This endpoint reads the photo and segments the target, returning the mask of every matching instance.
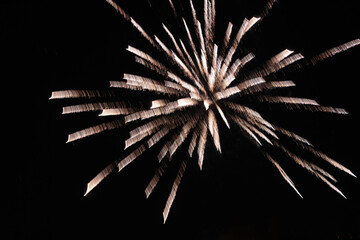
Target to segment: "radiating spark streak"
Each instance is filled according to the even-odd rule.
[[[186,62],[187,60],[184,55],[179,46],[176,40],[171,32],[165,25],[166,24],[162,24],[163,27],[166,32],[172,41],[174,45],[176,50],[177,50],[177,52],[181,58],[182,60]],[[188,59],[191,59],[189,56]]]
[[[63,114],[102,111],[99,116],[107,116],[126,115],[117,120],[100,124],[69,134],[67,143],[110,130],[113,130],[131,122],[135,122],[140,125],[129,132],[129,137],[125,142],[125,149],[135,147],[133,151],[121,160],[114,161],[92,179],[87,186],[86,195],[116,168],[120,171],[150,148],[159,143],[163,144],[157,156],[160,166],[145,190],[146,198],[150,196],[174,155],[190,136],[188,151],[190,158],[197,147],[198,165],[202,170],[207,140],[209,130],[217,150],[221,153],[220,136],[215,111],[215,107],[228,129],[230,127],[227,117],[231,118],[279,171],[282,176],[301,198],[302,197],[292,181],[279,164],[262,146],[272,146],[314,175],[344,197],[341,191],[330,181],[337,182],[332,175],[320,167],[297,156],[281,143],[278,135],[287,137],[300,147],[333,166],[355,177],[350,170],[314,148],[308,140],[292,132],[268,122],[256,111],[249,107],[230,101],[236,97],[242,97],[258,93],[250,98],[261,102],[283,104],[289,109],[298,109],[339,114],[348,114],[345,109],[319,105],[315,100],[295,97],[269,96],[264,94],[265,91],[296,86],[293,81],[265,81],[264,77],[275,77],[275,73],[291,65],[292,70],[316,63],[360,44],[360,39],[356,39],[325,51],[307,60],[299,61],[305,57],[299,53],[286,49],[272,57],[260,67],[255,69],[249,75],[246,71],[238,78],[238,72],[248,70],[243,67],[256,56],[252,52],[240,58],[236,56],[240,43],[247,32],[257,23],[268,15],[276,0],[269,0],[260,16],[245,19],[231,42],[233,31],[233,24],[229,21],[220,50],[215,41],[215,0],[204,0],[203,15],[198,19],[192,0],[189,0],[193,26],[190,31],[185,18],[178,18],[177,12],[172,0],[169,3],[176,19],[183,22],[184,34],[175,36],[163,23],[162,26],[171,41],[169,45],[157,36],[152,37],[132,18],[124,10],[111,0],[105,0],[120,14],[160,53],[169,61],[159,61],[149,54],[129,45],[127,50],[133,54],[136,62],[161,76],[158,80],[132,74],[124,74],[124,81],[110,81],[110,87],[144,92],[149,91],[155,94],[161,94],[162,99],[152,100],[150,108],[129,108],[119,102],[100,102],[72,105],[63,107]],[[115,91],[83,90],[53,91],[50,99],[99,98],[107,99],[115,97]],[[167,218],[188,161],[183,160],[163,211],[164,223]],[[185,37],[186,46],[180,37]]]
[[[201,51],[201,62],[204,70],[205,78],[208,79],[209,79],[209,71],[207,65],[207,61],[206,56],[204,51]]]
[[[244,130],[250,137],[251,138],[255,140],[259,145],[263,145],[262,144],[260,141],[252,131],[248,128],[248,124],[243,120],[240,117],[236,116],[231,116],[232,118],[238,126]]]
[[[119,6],[114,2],[111,0],[106,0],[111,6],[123,16],[126,20],[130,21],[130,18],[128,14]]]
[[[144,52],[137,49],[131,46],[128,46],[128,48],[126,50],[130,52],[139,57],[144,59],[154,66],[162,71],[168,72],[168,69],[162,64],[153,58],[149,55]]]
[[[211,55],[213,55],[212,62],[212,68],[214,69],[215,73],[218,71],[217,65],[218,53],[218,48],[217,44],[214,44],[213,50],[213,54]]]
[[[208,0],[204,0],[204,26],[205,42],[206,46],[208,46],[209,42],[210,35],[209,37],[210,30],[209,15],[210,8],[208,7],[211,7],[209,2]],[[202,50],[205,52],[205,49]],[[201,28],[200,31],[201,33]],[[209,52],[208,50],[207,52]]]
[[[174,127],[169,127],[167,126],[165,127],[160,130],[150,138],[147,142],[149,148],[156,144],[157,143],[164,137],[169,133],[172,128],[176,128]]]
[[[273,144],[269,138],[255,127],[253,125],[242,119],[243,122],[247,127],[248,128],[254,133],[261,138],[267,142],[271,145],[273,145]]]
[[[142,82],[128,80],[127,82],[117,81],[111,81],[110,83],[110,87],[128,89],[138,91],[142,91],[146,90],[154,92],[160,94],[174,95],[179,96],[179,93],[181,96],[181,92],[165,86],[163,86],[159,84],[155,84],[148,82],[145,84],[140,83]]]
[[[258,92],[262,92],[266,90],[270,90],[274,89],[283,88],[293,87],[297,85],[292,81],[288,80],[290,81],[278,81],[264,82],[264,83],[252,86],[247,89],[246,89],[241,92],[241,96],[253,94]]]
[[[277,71],[286,67],[289,65],[290,65],[304,58],[304,56],[302,54],[298,53],[299,54],[295,54],[286,58],[277,64],[275,66],[275,71]]]
[[[237,59],[232,65],[228,71],[227,76],[223,81],[222,85],[222,89],[224,89],[228,87],[236,78],[236,73],[239,69],[240,68],[242,63],[240,59]]]
[[[173,11],[175,17],[177,18],[177,13],[174,5],[172,1],[173,0],[169,0],[169,3]]]
[[[235,111],[239,113],[249,117],[270,128],[271,129],[275,130],[272,124],[267,121],[257,112],[248,107],[242,105],[229,102],[224,102],[225,105]]]
[[[67,143],[71,142],[90,136],[109,130],[112,130],[120,127],[124,125],[123,121],[121,120],[116,120],[110,122],[104,123],[94,126],[78,131],[68,135],[68,138]]]
[[[156,100],[152,101],[151,108],[152,109],[165,106],[169,101],[166,99],[159,99],[161,100]]]
[[[212,35],[211,36],[213,40],[215,33],[215,28],[216,24],[215,26],[216,15],[215,0],[212,0],[211,5],[212,6],[211,11],[212,15],[211,13],[211,31]]]
[[[92,103],[76,105],[69,106],[63,107],[62,115],[63,114],[68,114],[75,113],[88,112],[101,110],[105,109],[118,108],[123,110],[123,114],[127,114],[131,112],[131,109],[122,107],[124,104],[117,102],[108,102],[110,103],[105,102],[103,103]]]
[[[154,38],[155,36],[155,41],[157,42],[166,54],[171,58],[172,56],[172,54],[168,47],[155,35]]]
[[[134,129],[129,132],[130,137],[135,137],[135,136],[143,133],[147,131],[155,126],[159,126],[161,125],[168,124],[172,121],[174,121],[174,118],[168,116],[164,116],[164,117],[157,118],[149,122]]]
[[[194,7],[193,2],[192,0],[188,1],[190,2],[191,12],[192,14],[192,18],[195,29],[197,30],[197,23],[198,22],[197,15],[196,11]],[[196,31],[197,35],[199,33]]]
[[[255,56],[253,53],[249,53],[241,59],[241,67],[243,67],[249,62],[256,57]],[[237,74],[236,72],[235,74]]]
[[[115,88],[120,88],[132,90],[137,91],[142,91],[144,90],[141,86],[131,85],[126,82],[122,81],[110,81],[110,87]]]
[[[187,106],[191,106],[197,104],[198,102],[191,99],[187,97],[185,101],[185,99],[180,99],[176,101],[168,103],[165,106],[153,109],[141,111],[125,116],[125,123],[127,123],[141,119],[142,120],[148,119],[154,117],[162,115],[166,115],[174,112],[179,109]]]
[[[229,97],[239,93],[242,91],[237,87],[239,86],[234,86],[236,87],[232,87],[220,92],[217,92],[214,96],[216,100],[219,100],[229,98]]]
[[[196,84],[198,88],[204,92],[205,92],[204,88],[203,87],[199,81],[195,78],[192,72],[192,71],[189,70],[188,66],[184,63],[182,61],[179,57],[164,44],[162,42],[156,35],[155,38],[158,43],[165,52],[167,53],[168,57],[180,67],[187,77],[188,77]]]
[[[207,43],[206,47],[207,49],[207,53],[211,53],[213,50],[214,45],[215,29],[215,18],[216,14],[215,5],[215,0],[211,0],[211,1],[212,2],[208,1],[209,8],[208,13],[209,11],[208,18],[209,25],[207,29],[209,29],[204,33],[207,33]],[[209,54],[209,58],[211,57]]]
[[[157,185],[161,177],[164,173],[168,165],[167,166],[167,161],[162,161],[162,162],[156,173],[155,173],[153,177],[149,183],[145,190],[146,198],[149,198],[154,189]]]
[[[199,80],[194,77],[194,76],[188,68],[181,60],[181,59],[177,57],[177,56],[173,51],[172,54],[175,60],[179,65],[181,69],[183,69],[184,72],[195,84],[202,92],[205,92],[205,90],[203,86]]]
[[[259,84],[261,84],[265,82],[265,80],[263,78],[259,77],[260,78],[256,78],[245,81],[241,83],[237,86],[240,91],[243,91],[251,87],[253,87]]]
[[[184,44],[181,39],[180,42],[180,43],[183,50],[186,56],[186,58],[189,63],[194,71],[197,75],[198,77],[200,74],[204,75],[204,73],[200,73],[201,69],[198,69],[198,68],[195,64],[189,53]]]
[[[180,146],[185,140],[190,132],[192,128],[194,128],[196,124],[199,121],[196,118],[191,120],[186,124],[185,124],[182,130],[179,134],[178,136],[169,148],[169,156],[172,157],[173,155]]]
[[[179,91],[179,92],[183,92],[186,93],[187,91],[187,89],[186,89],[179,84],[178,84],[174,82],[165,80],[164,82],[165,86]]]
[[[213,138],[214,143],[217,150],[221,153],[220,139],[219,134],[218,127],[215,115],[211,109],[208,112],[208,127],[211,134]]]
[[[164,145],[160,152],[159,153],[157,157],[158,157],[159,164],[160,163],[161,163],[166,155],[168,155],[170,147],[175,140],[179,135],[179,133],[175,133],[169,141],[165,144]],[[170,156],[169,159],[171,160]]]
[[[290,109],[301,109],[319,112],[325,112],[339,114],[348,114],[348,113],[345,109],[339,108],[328,107],[320,106],[315,100],[302,98],[287,97],[273,96],[260,96],[255,99],[257,99],[261,102],[276,103],[284,103]]]
[[[289,97],[271,96],[260,96],[256,98],[261,102],[278,103],[292,104],[296,106],[296,107],[300,107],[302,105],[312,105],[319,106],[319,105],[315,100],[303,98]]]
[[[222,57],[225,57],[225,53],[228,47],[229,41],[230,43],[230,38],[232,33],[233,25],[230,21],[228,24],[228,25],[225,35],[222,47],[220,52]]]
[[[116,166],[116,163],[111,163],[104,169],[93,178],[87,185],[87,189],[85,194],[83,195],[86,196],[106,177],[111,173]]]
[[[227,55],[222,64],[219,72],[218,81],[223,81],[223,79],[226,73],[231,62],[233,56],[236,50],[234,47],[231,47]]]
[[[304,58],[304,57],[302,54],[298,53],[299,54],[295,54],[288,57],[278,63],[270,63],[264,65],[263,69],[255,71],[251,76],[250,74],[250,78],[259,77],[263,77],[268,76],[271,74],[275,73],[284,68]]]
[[[221,68],[220,73],[219,79],[220,81],[223,79],[225,72],[226,72],[229,65],[232,60],[234,54],[242,38],[248,29],[247,27],[250,21],[245,18],[234,40],[232,45],[225,58]]]
[[[130,22],[131,22],[134,27],[135,28],[139,31],[144,38],[149,41],[150,44],[155,47],[158,48],[158,46],[154,41],[144,30],[135,20],[131,17],[119,6],[114,2],[111,0],[106,0],[110,5],[124,17],[124,19]]]
[[[167,71],[164,70],[158,67],[143,59],[137,56],[134,56],[135,60],[135,62],[136,62],[153,71],[156,72],[161,75],[165,77],[167,76]]]
[[[245,30],[245,33],[249,31],[261,18],[252,17],[248,23]]]
[[[168,217],[169,212],[174,200],[180,183],[187,166],[187,162],[183,160],[180,167],[179,171],[174,182],[170,193],[163,212],[164,223],[165,223]]]
[[[184,88],[190,91],[190,92],[198,94],[199,92],[194,86],[186,82],[176,75],[170,72],[168,72],[168,77],[173,80],[177,83],[181,85]]]
[[[207,57],[205,53],[206,51],[205,47],[205,43],[202,31],[201,24],[198,20],[197,23],[197,28],[198,30],[199,40],[201,48],[201,55],[200,59],[202,60],[202,69],[203,69],[205,74],[205,78],[208,78],[208,72],[207,61]]]
[[[289,137],[298,142],[301,142],[307,144],[309,146],[313,146],[308,140],[303,137],[300,136],[292,132],[280,127],[273,124],[273,126],[276,130],[277,131],[286,136]]]
[[[193,132],[193,133],[190,144],[189,143],[188,153],[191,158],[196,147],[197,140],[199,136],[199,131],[195,129]]]
[[[255,118],[251,117],[248,115],[244,115],[244,116],[249,123],[261,130],[265,132],[269,135],[270,135],[276,139],[278,140],[279,138],[274,131],[273,131],[265,125],[264,125],[259,121]]]
[[[130,18],[130,20],[133,25],[143,36],[146,40],[148,40],[151,45],[157,48],[158,48],[158,46],[155,42],[144,30],[133,18]]]
[[[323,181],[331,188],[341,195],[343,197],[346,199],[347,199],[345,195],[335,186],[324,177],[325,176],[319,175],[318,177]]]
[[[101,113],[98,115],[102,117],[107,116],[125,115],[127,115],[135,112],[139,110],[138,109],[132,108],[114,108],[110,109],[103,109]]]
[[[208,86],[211,92],[215,91],[214,90],[214,88],[216,77],[216,71],[212,66],[210,72],[209,77],[209,81]]]
[[[141,84],[141,86],[144,86],[143,88],[145,89],[153,87],[161,86],[163,85],[159,82],[155,80],[148,78],[136,75],[130,74],[125,73],[123,77],[124,80],[127,80],[131,82],[137,82]],[[152,86],[150,87],[145,87],[148,85]],[[135,83],[130,84],[131,85]]]
[[[238,86],[233,87],[225,89],[224,91],[218,92],[215,95],[215,99],[218,100],[229,98],[229,97],[239,93],[249,88],[254,86],[265,82],[265,80],[263,78],[259,77],[257,78],[251,79],[239,84]]]
[[[269,60],[269,64],[276,64],[280,62],[292,54],[295,51],[293,51],[286,49],[284,50],[273,57]]]
[[[226,78],[224,80],[223,78],[221,89],[225,89],[227,87],[235,80],[237,75],[241,68],[243,68],[248,62],[252,60],[255,56],[253,53],[249,53],[240,60],[241,59],[237,59],[227,71],[225,74]]]
[[[327,162],[333,166],[341,170],[354,177],[358,177],[353,173],[347,168],[334,160],[323,153],[319,151],[314,149],[312,146],[302,145],[300,146],[307,150],[311,152],[311,153]]]
[[[314,111],[325,112],[330,113],[341,114],[345,115],[349,113],[348,112],[347,110],[342,108],[338,108],[323,106],[316,106],[312,108],[304,108],[307,109]]]
[[[308,162],[300,158],[292,153],[288,150],[283,147],[284,146],[278,145],[279,148],[288,156],[293,159],[296,163],[304,168],[313,174],[320,179],[330,187],[341,195],[345,198],[346,198],[341,191],[326,179],[325,176],[333,180],[335,179],[328,173],[314,164]]]
[[[136,149],[126,157],[117,164],[118,170],[119,172],[134,160],[140,156],[146,149],[145,145],[142,145]]]
[[[253,53],[249,53],[241,59],[242,60],[237,59],[228,70],[226,74],[225,73],[226,78],[221,82],[223,82],[221,88],[222,90],[229,86],[235,79],[236,81],[236,77],[241,68],[243,68],[248,62],[252,60],[255,56]]]
[[[347,50],[360,44],[360,39],[356,39],[343,44],[325,51],[317,55],[310,59],[310,62],[315,65],[318,62],[324,60],[337,54]]]
[[[195,57],[197,65],[198,65],[198,69],[199,69],[203,77],[205,77],[204,71],[201,64],[199,56],[194,43],[190,32],[185,19],[183,17],[183,21],[184,25],[190,45],[193,51],[193,53]]]
[[[230,128],[230,126],[226,118],[224,113],[220,107],[215,103],[215,105],[218,111],[224,122],[228,128],[229,130]]]
[[[152,79],[130,74],[124,74],[124,79],[127,80],[127,84],[130,85],[139,87],[145,90],[155,91],[156,92],[168,94],[178,95],[180,91],[175,91],[175,90],[163,85],[163,84],[157,81]],[[111,85],[114,86],[114,84]],[[110,82],[113,83],[115,82]]]
[[[51,100],[56,99],[60,99],[79,98],[98,98],[110,96],[113,96],[113,93],[111,91],[105,92],[106,91],[92,90],[64,90],[60,91],[53,91],[51,96],[49,99]]]
[[[201,123],[201,128],[199,138],[197,151],[198,157],[198,164],[201,170],[202,170],[203,163],[204,157],[205,146],[207,139],[207,124],[204,122]]]
[[[283,169],[278,163],[278,162],[273,159],[270,155],[266,153],[265,155],[270,161],[279,171],[282,176],[287,182],[296,192],[302,199],[303,197],[300,193],[295,186],[295,185],[292,180],[291,180]]]
[[[127,150],[126,149],[140,141],[154,133],[157,130],[158,126],[152,126],[152,127],[147,129],[147,131],[140,133],[142,134],[138,134],[135,136],[131,137],[125,141],[125,148],[123,149]]]

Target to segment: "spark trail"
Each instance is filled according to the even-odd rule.
[[[179,148],[187,142],[189,158],[182,160],[163,212],[165,223],[178,188],[189,161],[196,151],[199,168],[203,167],[206,143],[211,138],[217,151],[221,153],[220,135],[218,125],[223,123],[229,128],[236,124],[246,137],[258,147],[301,198],[302,196],[277,160],[266,150],[269,146],[276,149],[321,180],[331,188],[345,197],[333,183],[337,180],[326,171],[315,164],[303,159],[292,152],[282,143],[281,138],[290,139],[303,149],[350,175],[355,176],[351,171],[315,148],[308,140],[290,131],[270,123],[250,106],[237,103],[237,99],[252,96],[253,100],[263,103],[281,104],[290,109],[301,109],[316,112],[324,112],[338,114],[348,114],[345,109],[319,105],[315,100],[303,98],[266,95],[268,91],[296,86],[292,81],[270,80],[269,75],[297,62],[296,68],[300,68],[310,63],[314,64],[327,58],[356,46],[360,44],[360,40],[356,39],[330,49],[307,60],[299,53],[285,49],[274,56],[256,69],[245,79],[239,76],[245,65],[256,56],[251,52],[237,59],[241,40],[253,27],[266,17],[276,1],[270,0],[258,18],[244,19],[242,25],[237,29],[230,21],[220,44],[215,42],[216,13],[215,0],[204,0],[203,11],[196,11],[193,1],[189,0],[190,19],[181,18],[175,3],[169,0],[169,5],[184,31],[179,39],[163,22],[162,26],[168,39],[161,39],[157,36],[151,36],[113,0],[105,0],[126,20],[161,54],[168,60],[164,61],[131,45],[126,50],[133,54],[137,63],[159,75],[157,79],[126,73],[121,81],[110,81],[110,87],[144,92],[149,91],[160,97],[153,100],[150,108],[133,108],[122,102],[103,102],[89,103],[63,107],[63,114],[68,114],[91,111],[102,111],[99,116],[104,118],[104,123],[69,134],[68,142],[76,141],[93,135],[123,127],[129,123],[136,122],[137,127],[130,131],[130,137],[125,142],[125,149],[134,148],[126,157],[110,164],[88,183],[85,196],[116,168],[120,171],[150,148],[166,140],[157,156],[160,166],[145,191],[147,198],[151,194]],[[85,98],[104,99],[116,93],[94,90],[67,90],[53,92],[50,99]],[[119,116],[116,120],[106,121],[106,116]],[[200,23],[199,14],[204,20]]]

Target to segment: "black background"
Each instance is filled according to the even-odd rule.
[[[229,130],[220,125],[223,155],[218,155],[210,143],[206,150],[204,170],[200,172],[195,161],[191,162],[182,182],[166,224],[162,223],[162,212],[173,177],[170,170],[152,196],[146,200],[143,191],[156,169],[156,151],[150,151],[118,174],[111,175],[87,197],[83,197],[86,184],[99,170],[115,159],[124,156],[123,145],[127,129],[106,133],[74,143],[65,145],[67,134],[98,122],[96,114],[61,116],[61,108],[72,101],[48,101],[52,91],[66,89],[82,89],[107,88],[109,80],[120,80],[124,72],[136,73],[142,71],[125,50],[128,45],[152,51],[146,42],[106,1],[25,1],[15,0],[7,4],[1,3],[1,37],[4,41],[2,53],[5,60],[3,85],[4,93],[10,93],[2,105],[11,107],[2,114],[16,116],[9,141],[15,146],[4,162],[12,162],[15,166],[2,170],[12,176],[2,183],[5,189],[1,215],[11,239],[62,239],[67,238],[90,239],[342,239],[360,239],[360,209],[359,180],[326,165],[339,181],[337,185],[349,199],[343,198],[309,173],[294,164],[284,165],[305,199],[300,199],[281,177],[277,171],[240,133],[235,127]],[[282,79],[292,79],[298,86],[289,94],[316,99],[320,104],[346,108],[351,113],[345,116],[288,111],[271,105],[267,117],[309,139],[316,147],[351,169],[356,175],[360,175],[358,144],[358,92],[360,47],[357,47],[318,64],[295,72],[276,75]],[[358,15],[360,9],[356,1],[286,0],[277,3],[269,16],[244,39],[248,50],[253,51],[259,63],[286,48],[301,52],[307,58],[327,49],[359,37],[360,21]],[[150,33],[162,35],[161,22],[169,22],[169,26],[177,26],[167,1],[140,1],[119,1],[120,5]],[[260,13],[266,1],[247,1],[224,0],[217,2],[217,37],[222,36],[230,19],[238,28],[243,19]],[[122,98],[142,99],[142,95],[126,94]]]

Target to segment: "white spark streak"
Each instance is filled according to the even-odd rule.
[[[92,103],[76,105],[69,106],[63,107],[63,111],[62,114],[68,114],[75,113],[86,112],[102,110],[107,109],[111,109],[115,108],[119,110],[119,112],[122,112],[122,114],[128,114],[132,112],[133,111],[131,108],[121,107],[125,105],[124,104],[117,102],[109,103],[103,102],[105,103]]]
[[[271,64],[275,64],[280,62],[286,58],[294,52],[295,51],[293,51],[286,49],[284,50],[270,59],[269,61]]]
[[[199,136],[199,132],[196,130],[194,130],[193,135],[191,141],[189,145],[188,153],[191,158],[195,149],[197,140]]]
[[[207,139],[207,124],[203,122],[201,125],[201,128],[199,138],[197,153],[198,155],[198,164],[200,168],[201,169],[202,169],[204,157],[205,146]]]
[[[142,154],[146,149],[147,148],[143,145],[142,145],[139,147],[130,154],[125,158],[118,163],[117,167],[119,172],[125,167]]]
[[[151,109],[152,109],[165,106],[169,101],[166,99],[162,99],[160,100],[156,100],[152,101]]]
[[[123,126],[123,121],[119,120],[115,120],[115,121],[104,123],[94,126],[78,131],[68,135],[68,138],[67,143],[71,142],[90,136],[109,130],[112,130],[120,127]]]
[[[149,198],[150,194],[151,194],[158,183],[160,179],[160,178],[163,174],[167,166],[167,162],[165,161],[163,161],[161,165],[158,169],[149,183],[146,189],[145,190],[146,198]]]
[[[313,63],[311,64],[315,64],[320,61],[324,60],[337,54],[347,50],[360,44],[360,39],[356,39],[343,44],[342,44],[338,46],[325,51],[325,52],[322,53],[317,55],[310,60]]]
[[[85,194],[84,195],[84,196],[88,195],[88,193],[94,189],[101,181],[111,173],[116,166],[117,165],[113,163],[111,164],[110,164],[92,179],[87,185],[87,189]]]
[[[102,111],[99,116],[120,116],[117,120],[103,123],[69,134],[67,142],[71,142],[109,130],[113,130],[131,122],[139,125],[129,132],[129,137],[125,142],[125,150],[133,146],[134,150],[120,161],[113,162],[93,178],[87,185],[86,195],[116,168],[120,171],[154,145],[166,140],[157,156],[160,166],[144,191],[147,199],[155,188],[168,165],[182,144],[191,136],[187,152],[191,158],[197,146],[198,163],[199,169],[203,168],[205,149],[209,132],[217,150],[221,153],[220,135],[215,110],[219,114],[226,126],[231,128],[227,118],[232,119],[255,144],[278,170],[287,183],[302,197],[295,185],[276,160],[265,151],[265,145],[277,149],[296,163],[310,172],[344,197],[343,193],[330,181],[337,182],[333,176],[318,166],[294,154],[280,141],[280,137],[288,138],[304,150],[352,176],[356,177],[350,170],[318,150],[306,139],[290,131],[272,124],[263,118],[260,113],[245,105],[231,100],[244,98],[249,95],[260,103],[283,104],[290,109],[298,109],[339,114],[348,114],[345,109],[319,105],[315,100],[303,98],[266,95],[266,91],[296,86],[293,81],[271,80],[274,74],[290,65],[292,69],[298,69],[310,63],[314,64],[360,44],[360,39],[356,39],[325,51],[311,58],[307,62],[302,54],[286,49],[270,58],[260,67],[247,74],[244,66],[256,56],[252,52],[238,58],[240,43],[249,30],[268,15],[276,0],[269,0],[259,17],[253,17],[249,20],[245,19],[231,42],[234,26],[230,21],[218,48],[215,36],[216,17],[215,0],[204,0],[202,16],[198,17],[192,0],[190,0],[190,8],[193,25],[189,28],[185,17],[179,18],[174,3],[170,0],[168,1],[176,19],[183,24],[184,32],[176,31],[176,37],[162,22],[162,27],[171,41],[169,44],[160,40],[159,35],[153,38],[140,25],[112,0],[105,0],[129,22],[154,49],[165,56],[165,62],[161,62],[150,54],[131,46],[125,49],[133,54],[136,62],[160,76],[151,78],[125,73],[122,81],[110,81],[110,87],[144,92],[148,91],[160,95],[161,99],[151,100],[151,108],[130,108],[119,102],[108,100],[117,96],[114,91],[86,90],[69,90],[52,92],[50,99],[81,99],[100,98],[105,100],[100,102],[80,104],[63,107],[63,114]],[[164,222],[165,223],[187,165],[187,161],[183,159],[171,190],[163,212]]]
[[[49,99],[51,100],[56,99],[78,98],[94,98],[105,97],[110,94],[111,96],[111,93],[107,94],[98,90],[65,90],[63,91],[54,91]]]
[[[279,171],[280,173],[283,177],[288,183],[296,192],[302,199],[303,197],[300,193],[295,186],[293,182],[288,176],[284,170],[282,168],[269,154],[265,154],[267,157]]]
[[[220,139],[219,134],[218,127],[215,115],[212,110],[209,110],[208,113],[208,127],[211,134],[213,138],[214,143],[217,150],[221,153]]]
[[[173,184],[172,189],[170,193],[163,212],[164,223],[165,223],[168,217],[169,212],[175,198],[179,185],[185,171],[187,165],[186,161],[182,161],[179,171]]]

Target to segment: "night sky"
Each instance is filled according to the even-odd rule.
[[[326,164],[321,165],[338,179],[337,185],[347,197],[347,201],[318,179],[286,158],[279,156],[284,167],[305,199],[298,196],[269,162],[234,125],[230,130],[220,122],[222,154],[217,153],[211,141],[207,144],[203,172],[198,169],[196,158],[191,161],[181,184],[166,224],[163,224],[162,211],[176,173],[171,167],[149,199],[145,198],[144,190],[157,168],[157,149],[149,151],[121,172],[112,174],[87,196],[83,197],[87,182],[109,163],[127,155],[123,149],[129,128],[109,132],[69,144],[65,144],[68,134],[98,123],[97,112],[66,116],[61,115],[62,107],[79,101],[48,101],[52,91],[70,89],[107,89],[109,81],[121,79],[124,73],[146,73],[125,49],[130,45],[159,56],[131,25],[127,22],[104,0],[78,1],[14,0],[9,3],[1,3],[1,38],[5,41],[2,52],[7,62],[3,66],[6,73],[3,88],[12,94],[3,105],[13,105],[7,114],[16,116],[11,141],[16,147],[5,161],[15,165],[2,171],[9,172],[11,177],[2,183],[7,193],[2,196],[6,203],[1,206],[1,218],[11,239],[211,239],[222,240],[247,239],[360,239],[360,184],[358,180]],[[301,111],[290,111],[274,105],[263,105],[264,116],[280,125],[309,139],[317,148],[352,170],[354,174],[360,176],[358,136],[358,94],[360,46],[313,66],[309,66],[295,72],[283,71],[273,77],[293,80],[298,86],[282,94],[316,99],[322,105],[346,108],[351,114],[345,116]],[[308,58],[327,49],[360,37],[360,24],[358,0],[292,0],[283,0],[276,4],[268,17],[245,36],[243,47],[257,55],[253,67],[286,48],[300,52]],[[138,0],[130,1],[119,0],[118,3],[152,35],[157,34],[166,40],[160,22],[166,22],[175,30],[177,25],[167,1]],[[249,18],[260,13],[266,0],[217,0],[217,40],[221,41],[229,20],[238,28],[245,17]],[[119,99],[134,101],[150,99],[148,95],[119,91]],[[185,156],[185,150],[181,148],[175,157],[179,159]],[[188,1],[182,1],[184,9],[188,9]],[[178,7],[179,1],[173,0]]]

